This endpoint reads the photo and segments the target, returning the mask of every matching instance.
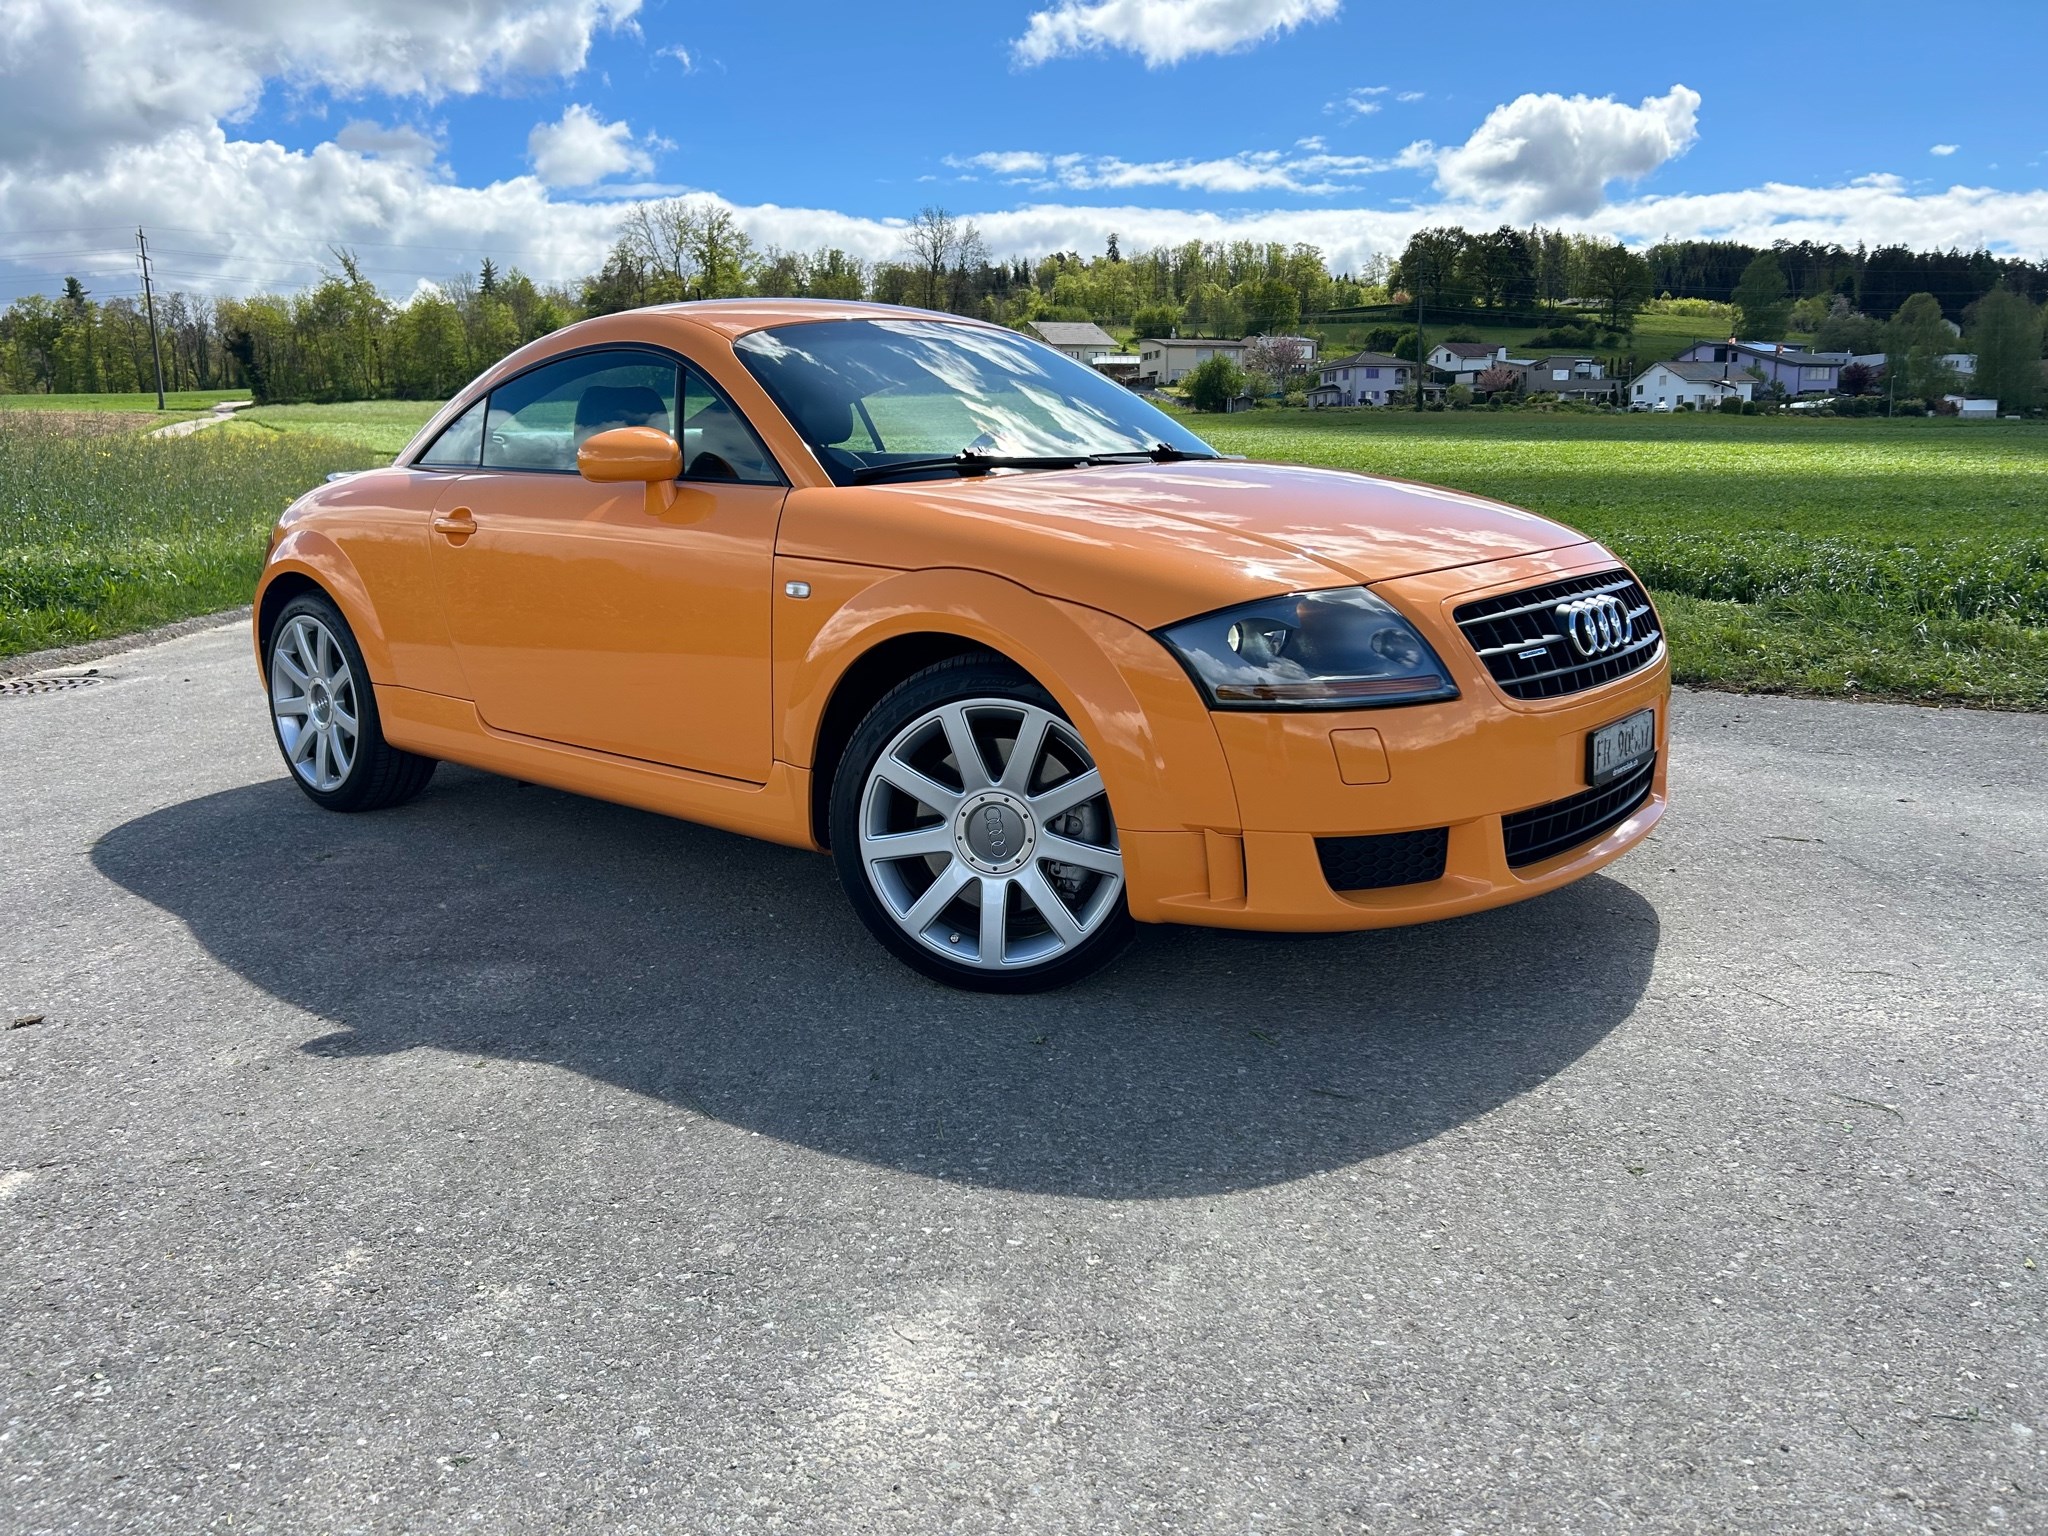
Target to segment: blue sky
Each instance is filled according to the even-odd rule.
[[[1841,19],[1740,3],[1701,13],[1637,5],[1581,5],[1542,16],[1522,6],[1368,8],[1352,0],[1027,0],[965,5],[704,5],[669,0],[275,0],[260,8],[175,0],[10,0],[23,21],[0,46],[0,300],[86,255],[115,271],[113,231],[138,221],[164,227],[172,275],[192,286],[243,289],[311,276],[331,243],[354,243],[387,285],[401,290],[495,251],[562,278],[593,265],[629,196],[696,194],[729,203],[764,245],[842,244],[873,260],[892,254],[896,222],[931,202],[978,219],[998,253],[1099,247],[1112,228],[1130,248],[1191,235],[1311,239],[1347,263],[1392,248],[1424,220],[1560,222],[1640,243],[1666,234],[1958,243],[2048,257],[2048,121],[2035,78],[2048,52],[2048,2],[1949,5],[1934,27],[1924,4],[1867,4]],[[1982,59],[2010,61],[2010,82],[1988,79]]]

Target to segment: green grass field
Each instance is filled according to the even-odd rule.
[[[1528,506],[1604,540],[1645,575],[1666,619],[1679,678],[1703,685],[2048,709],[2048,427],[2033,424],[1467,411],[1426,413],[1265,411],[1187,420],[1224,451],[1442,483]],[[0,413],[0,654],[96,638],[245,602],[275,512],[330,471],[386,463],[437,408],[432,401],[261,408],[228,425],[164,444],[141,438],[132,397],[111,397],[98,417],[76,414]]]
[[[1492,496],[1551,515],[1608,543],[1648,580],[1667,619],[1679,678],[1700,684],[2048,708],[2048,426],[1939,420],[1809,420],[1786,417],[1630,416],[1529,412],[1268,412],[1186,420],[1217,447],[1263,459],[1316,464],[1435,482]]]
[[[96,431],[92,417],[41,412],[0,413],[0,655],[90,641],[248,602],[270,527],[287,503],[333,470],[368,467],[389,458],[354,443],[311,434],[283,435],[232,425],[166,441],[147,438],[116,405]]]
[[[1618,349],[1598,348],[1602,354],[1613,350],[1635,355],[1644,368],[1652,362],[1674,358],[1697,340],[1726,340],[1729,324],[1713,317],[1647,311],[1637,316],[1632,341]],[[1452,335],[1471,336],[1490,345],[1507,345],[1515,356],[1527,355],[1527,339],[1551,327],[1527,325],[1511,326],[1472,325],[1463,319],[1430,321],[1425,336],[1432,345]],[[1365,335],[1373,326],[1333,322],[1318,326],[1325,358],[1360,349]],[[1566,315],[1558,323],[1570,323],[1573,317]]]

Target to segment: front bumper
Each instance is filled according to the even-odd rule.
[[[1281,931],[1347,930],[1417,923],[1500,906],[1558,888],[1603,867],[1649,834],[1667,806],[1670,677],[1667,656],[1615,681],[1555,700],[1515,701],[1498,688],[1450,618],[1460,602],[1619,564],[1596,545],[1570,550],[1380,583],[1374,588],[1420,622],[1457,680],[1461,697],[1440,703],[1358,711],[1211,714],[1235,790],[1241,826],[1185,832],[1130,831],[1124,838],[1132,912],[1141,920]],[[1584,793],[1588,733],[1645,708],[1656,710],[1656,761],[1648,796],[1621,821],[1539,863],[1511,868],[1501,818]],[[1318,854],[1317,839],[1447,829],[1443,873],[1421,883],[1353,891],[1334,890]]]

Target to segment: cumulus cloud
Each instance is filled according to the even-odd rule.
[[[1017,62],[1031,67],[1061,56],[1111,49],[1138,54],[1151,69],[1170,65],[1196,55],[1233,52],[1307,24],[1323,21],[1337,15],[1341,0],[1095,0],[1059,0],[1053,7],[1031,15],[1026,32],[1011,45]]]
[[[528,138],[528,158],[541,182],[553,188],[589,187],[611,176],[622,174],[644,175],[653,169],[652,144],[636,141],[626,121],[606,121],[586,105],[572,103],[556,122],[536,124]]]
[[[1945,157],[1952,155],[1958,150],[1959,146],[1954,144],[1939,143],[1930,147],[1930,153],[1936,156]]]
[[[174,0],[8,0],[0,36],[0,162],[51,169],[88,164],[111,147],[147,144],[177,130],[242,119],[257,106],[269,81],[349,97],[369,93],[427,99],[473,94],[508,78],[569,76],[581,70],[596,32],[629,25],[641,0],[236,0],[199,7]]]
[[[1609,182],[1639,180],[1687,150],[1696,140],[1699,93],[1676,84],[1665,95],[1649,97],[1634,108],[1610,98],[1529,93],[1493,110],[1464,144],[1434,152],[1438,186],[1451,197],[1501,205],[1511,216],[1524,219],[1590,215],[1602,205]]]
[[[1398,103],[1410,103],[1424,99],[1426,93],[1418,90],[1409,90],[1398,93],[1395,98]]]
[[[1387,94],[1390,87],[1382,86],[1355,88],[1339,99],[1326,103],[1324,109],[1326,113],[1343,112],[1348,119],[1380,112],[1382,104],[1377,98]]]

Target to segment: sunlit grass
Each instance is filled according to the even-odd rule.
[[[271,526],[288,503],[331,471],[368,467],[381,459],[358,445],[310,435],[282,436],[229,425],[170,440],[93,428],[88,421],[33,413],[0,413],[0,655],[88,641],[248,602]]]

